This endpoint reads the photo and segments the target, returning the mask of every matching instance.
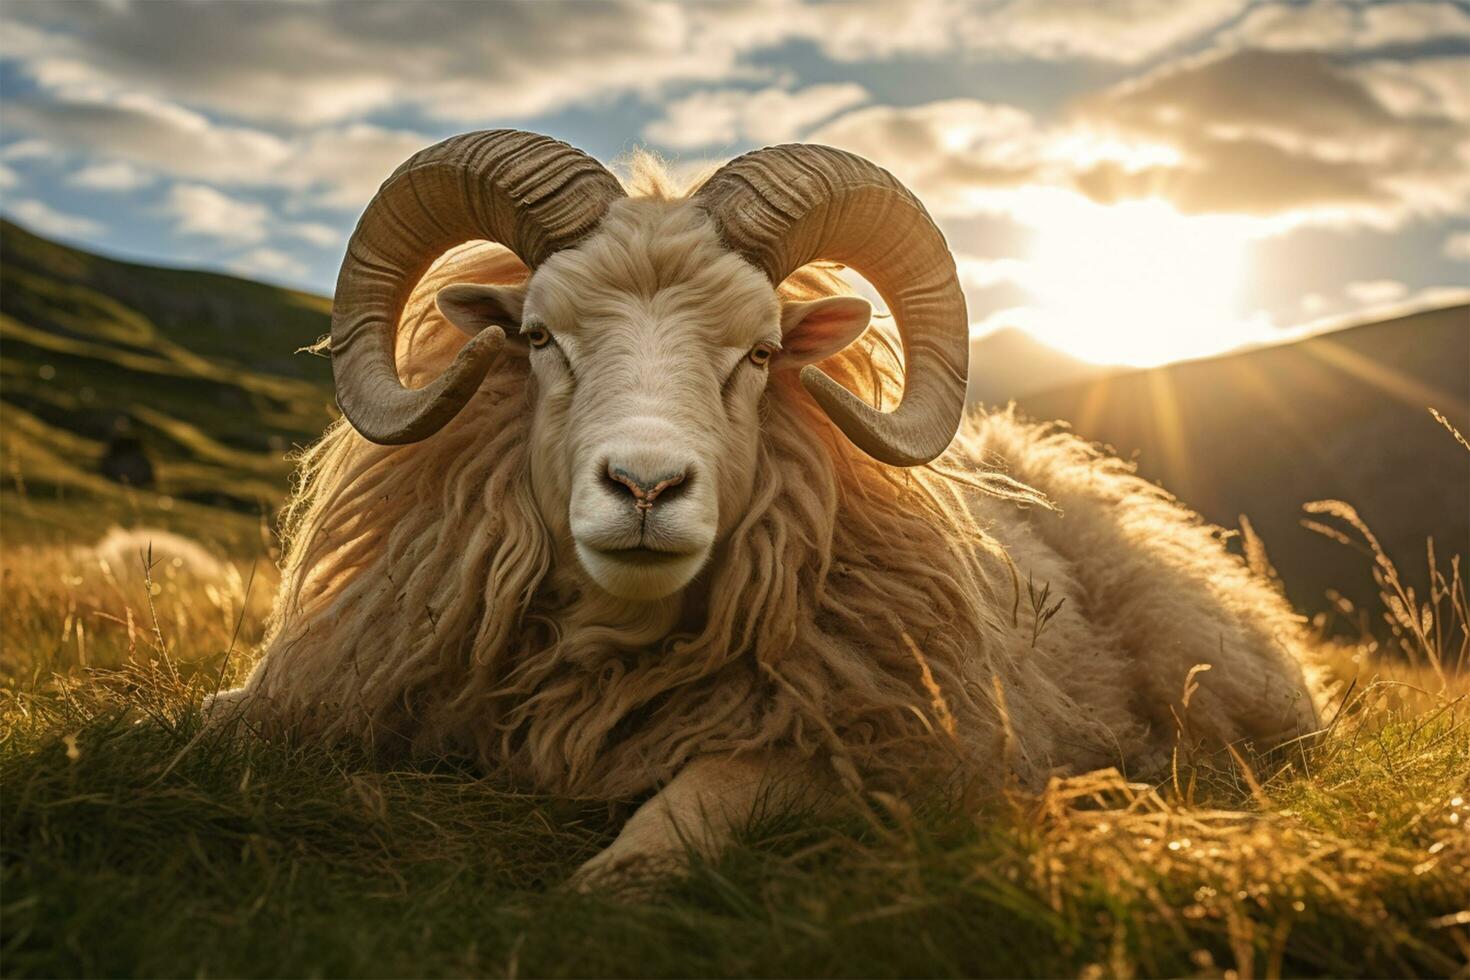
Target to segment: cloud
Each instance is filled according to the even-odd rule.
[[[1304,224],[1392,228],[1412,219],[1465,213],[1470,207],[1470,93],[1454,82],[1470,70],[1470,58],[1435,58],[1401,64],[1375,60],[1342,65],[1317,53],[1239,49],[1182,59],[1072,102],[1055,119],[1042,121],[1016,107],[959,98],[913,106],[873,106],[857,109],[821,126],[809,138],[858,152],[887,166],[913,188],[936,215],[953,218],[988,212],[1024,217],[1024,211],[1054,206],[1057,194],[1079,194],[1101,204],[1162,197],[1183,213],[1233,215],[1258,221],[1263,232]]]
[[[287,158],[270,176],[270,182],[301,191],[314,206],[356,211],[365,205],[388,175],[414,153],[436,140],[416,132],[358,123],[319,131],[293,143]]]
[[[1361,305],[1376,305],[1390,303],[1401,299],[1409,293],[1407,285],[1401,281],[1390,279],[1377,279],[1364,281],[1354,281],[1347,283],[1343,290],[1345,295],[1354,302]]]
[[[104,233],[105,227],[95,220],[58,211],[38,200],[26,199],[7,204],[7,208],[13,216],[35,231],[45,235],[68,238],[95,236]]]
[[[322,126],[407,107],[432,119],[466,123],[521,119],[630,95],[653,98],[674,85],[771,78],[776,72],[750,56],[799,42],[814,45],[828,58],[847,62],[950,53],[996,58],[1082,59],[1138,64],[1210,31],[1237,15],[1244,0],[1131,0],[1101,4],[1085,0],[912,0],[902,3],[760,1],[740,4],[610,1],[601,3],[229,4],[193,3],[10,5],[0,53],[45,91],[62,100],[97,103],[128,95],[184,101],[197,109],[236,120],[300,127]]]
[[[1022,0],[993,7],[985,16],[959,19],[966,48],[1052,59],[1081,58],[1104,62],[1137,64],[1148,61],[1186,41],[1200,36],[1235,17],[1245,6],[1244,0],[1126,0],[1099,4],[1093,0]]]
[[[1016,107],[956,98],[912,107],[878,106],[856,110],[818,129],[808,137],[813,141],[843,148],[886,166],[920,196],[931,211],[948,216],[965,216],[1004,206],[996,201],[995,191],[1009,191],[1043,179],[1042,134],[1032,116]]]
[[[308,222],[287,225],[283,230],[286,234],[303,240],[313,245],[323,248],[340,245],[345,245],[346,235],[331,227],[320,223]]]
[[[20,182],[21,178],[13,169],[6,165],[0,163],[0,188],[8,189],[16,187]]]
[[[37,139],[21,139],[5,146],[0,152],[0,159],[9,160],[42,159],[53,158],[60,155],[55,147],[43,140]]]
[[[1133,139],[1148,139],[1175,147],[1181,162],[1121,175],[1104,167],[1080,176],[1077,183],[1098,200],[1158,192],[1188,212],[1242,212],[1294,222],[1361,223],[1393,228],[1412,216],[1457,213],[1470,206],[1470,127],[1455,99],[1424,90],[1412,104],[1383,97],[1384,73],[1381,64],[1343,65],[1316,53],[1242,50],[1211,54],[1170,65],[1080,102],[1073,110],[1074,121]],[[1447,66],[1434,65],[1435,81]],[[1463,70],[1470,59],[1457,59]]]
[[[1470,231],[1451,233],[1445,240],[1442,247],[1442,252],[1446,257],[1457,260],[1470,261]]]
[[[7,124],[47,137],[26,142],[49,146],[57,142],[80,152],[103,151],[115,161],[187,180],[230,185],[287,188],[301,193],[314,206],[355,210],[365,204],[387,174],[414,152],[434,141],[423,134],[360,123],[325,128],[302,137],[286,138],[252,127],[218,123],[191,109],[148,96],[128,95],[98,99],[19,103],[7,106]]]
[[[95,164],[85,167],[69,176],[66,181],[69,185],[108,191],[124,191],[137,189],[152,182],[153,177],[124,162],[115,161],[111,162]]]
[[[83,151],[104,151],[110,156],[176,176],[227,182],[264,182],[291,156],[291,147],[281,138],[259,130],[215,123],[207,117],[177,104],[149,96],[126,94],[97,98],[65,98],[49,102],[13,102],[7,108],[7,124]]]
[[[839,1],[805,5],[788,12],[788,30],[816,44],[826,56],[845,62],[927,54],[961,53],[1007,59],[1087,60],[1128,64],[1140,64],[1216,28],[1238,15],[1246,0],[1114,0],[1105,4],[1089,0],[913,0],[907,3],[844,3]]]
[[[980,258],[962,253],[956,253],[955,258],[957,269],[962,286],[967,290],[979,291],[1001,285],[1025,285],[1032,270],[1029,263],[1011,257],[999,258]]]
[[[670,148],[689,149],[739,142],[766,144],[785,142],[796,138],[810,127],[868,99],[868,94],[862,86],[852,83],[815,85],[795,91],[774,87],[756,91],[730,89],[695,92],[666,106],[662,117],[648,124],[643,131],[645,137]]]
[[[171,188],[164,206],[164,211],[177,219],[175,229],[182,234],[210,237],[222,240],[246,243],[258,242],[266,237],[266,227],[271,215],[267,208],[257,203],[237,200],[205,185],[182,184]]]
[[[1443,118],[1464,122],[1470,120],[1470,58],[1461,56],[1417,57],[1411,60],[1381,59],[1357,63],[1353,75],[1370,89],[1376,99],[1400,118]]]
[[[227,268],[239,274],[250,276],[262,275],[273,278],[298,279],[304,276],[305,270],[295,259],[283,252],[272,248],[260,247],[245,253],[227,263]]]
[[[1222,43],[1273,49],[1333,51],[1362,50],[1422,44],[1433,41],[1463,41],[1470,38],[1470,12],[1453,3],[1405,2],[1388,4],[1350,3],[1339,0],[1319,0],[1311,3],[1261,3],[1252,7],[1239,23],[1222,35]]]
[[[1299,305],[1302,312],[1310,316],[1320,315],[1329,305],[1329,300],[1319,292],[1311,292],[1300,296]]]
[[[344,121],[398,106],[410,106],[431,117],[457,121],[522,118],[625,93],[653,93],[671,82],[723,80],[737,74],[738,55],[755,45],[781,40],[780,5],[695,7],[669,2],[641,4],[627,0],[594,4],[236,4],[154,3],[125,6],[76,4],[65,11],[27,7],[12,10],[10,55],[38,85],[62,95],[115,95],[126,90],[164,99],[186,91],[192,105],[240,119],[311,126]]]
[[[1328,315],[1292,328],[1291,335],[1302,336],[1327,332],[1360,323],[1379,322],[1429,310],[1441,309],[1461,305],[1470,305],[1470,287],[1439,285],[1426,287],[1391,300],[1361,303],[1353,309]]]

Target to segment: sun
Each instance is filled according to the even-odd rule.
[[[1240,306],[1249,236],[1242,222],[1226,217],[1185,216],[1163,200],[1139,200],[1104,206],[1069,195],[1047,201],[1027,216],[1036,232],[1027,283],[1032,296],[1030,330],[1042,340],[1085,360],[1142,367],[1211,354],[1265,338],[1262,319],[1241,317]]]

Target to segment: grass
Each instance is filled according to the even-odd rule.
[[[1470,879],[1470,767],[1463,583],[1410,602],[1421,630],[1336,650],[1336,668],[1348,683],[1331,728],[1290,765],[1232,757],[1182,771],[1163,785],[1143,787],[1106,772],[1057,782],[1039,796],[1014,792],[971,812],[936,800],[905,805],[873,799],[867,812],[766,814],[717,862],[696,861],[688,877],[653,883],[640,896],[578,895],[560,887],[576,866],[612,839],[622,813],[603,805],[525,795],[453,760],[386,769],[356,754],[313,746],[223,739],[200,727],[200,698],[245,671],[274,585],[270,563],[183,560],[162,537],[151,555],[43,544],[10,549],[4,558],[8,607],[0,636],[5,694],[0,710],[0,967],[6,976],[913,975],[1444,975],[1464,971],[1470,952],[1466,881]]]
[[[115,485],[97,477],[104,454],[119,440],[133,440],[152,468],[147,511],[157,513],[159,500],[235,512],[224,532],[200,536],[233,549],[250,537],[258,516],[275,512],[291,469],[283,457],[291,446],[314,440],[329,419],[330,369],[324,358],[292,353],[328,331],[328,300],[226,276],[121,263],[48,241],[0,221],[0,390],[4,419],[0,441],[7,484],[23,482],[25,492],[0,499],[8,540],[54,540],[84,529],[74,515],[78,507],[109,510],[117,520],[131,504]],[[169,525],[207,533],[204,515],[163,513]]]

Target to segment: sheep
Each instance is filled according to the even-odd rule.
[[[595,160],[546,136],[493,130],[453,138],[412,157],[384,184],[354,232],[338,282],[330,347],[343,418],[307,451],[283,521],[288,540],[278,598],[257,667],[211,708],[218,718],[250,717],[253,732],[289,731],[391,751],[459,754],[538,792],[618,800],[649,796],[613,843],[581,870],[584,883],[678,858],[690,840],[715,850],[774,785],[800,800],[832,788],[905,790],[941,777],[983,787],[1041,786],[1052,775],[1114,765],[1141,776],[1162,771],[1173,754],[1249,741],[1263,749],[1307,736],[1318,726],[1320,697],[1301,624],[1276,590],[1223,547],[1222,534],[1122,463],[1055,426],[1030,423],[1011,411],[964,413],[968,323],[950,252],[920,203],[883,169],[825,146],[782,146],[746,154],[686,191],[644,160],[627,190]],[[838,262],[861,271],[889,303],[902,351],[837,273]]]
[[[167,530],[149,527],[127,528],[112,526],[90,550],[93,554],[81,560],[84,566],[97,562],[112,576],[129,587],[141,587],[145,573],[154,578],[186,575],[201,581],[225,579],[235,574],[233,568],[218,558],[196,540]],[[148,566],[149,555],[157,559]]]

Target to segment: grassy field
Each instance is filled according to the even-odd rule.
[[[7,222],[0,222],[0,413],[0,449],[7,492],[0,500],[7,544],[75,540],[109,524],[147,521],[236,552],[261,545],[260,524],[274,514],[290,474],[285,451],[316,438],[330,417],[330,370],[326,359],[296,352],[328,331],[328,300],[227,276],[123,263],[48,241]],[[122,445],[147,460],[152,477],[126,488],[102,476],[104,457]]]
[[[1392,615],[1398,638],[1336,650],[1343,685],[1332,727],[1290,765],[1229,757],[1147,787],[1105,772],[1056,783],[1040,796],[1015,793],[972,812],[938,801],[831,814],[767,814],[726,855],[636,896],[574,894],[560,887],[575,867],[611,840],[621,814],[605,806],[524,795],[451,759],[399,769],[317,746],[234,741],[200,728],[200,698],[245,671],[275,584],[269,562],[213,558],[161,533],[117,537],[96,547],[30,544],[4,554],[3,702],[0,706],[0,928],[5,976],[904,975],[1445,975],[1463,971],[1470,956],[1470,705],[1466,704],[1464,583],[1454,580]],[[1350,522],[1321,516],[1358,541]],[[1392,601],[1395,579],[1378,566]]]

